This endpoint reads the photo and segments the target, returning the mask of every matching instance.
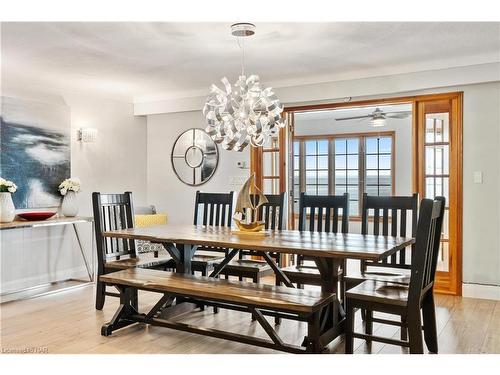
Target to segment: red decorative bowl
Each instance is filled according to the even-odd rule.
[[[29,221],[45,220],[55,215],[57,213],[55,212],[25,212],[23,213],[18,213],[17,215],[22,218]]]

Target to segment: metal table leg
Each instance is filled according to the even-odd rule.
[[[85,253],[80,237],[76,224],[73,223],[72,225],[78,242],[80,251],[84,261],[85,265],[89,278],[89,279],[92,283],[94,280],[93,270],[90,269]]]

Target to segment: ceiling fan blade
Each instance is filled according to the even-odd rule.
[[[411,112],[391,112],[393,113],[388,113],[387,112],[386,117],[390,118],[401,119],[407,118],[410,116]]]
[[[357,116],[351,117],[339,118],[335,119],[336,121],[351,120],[357,119],[370,118],[373,116],[371,115],[366,115],[364,116]]]

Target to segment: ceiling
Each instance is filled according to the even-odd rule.
[[[170,98],[178,98],[205,95],[211,82],[218,82],[224,76],[234,81],[240,71],[240,55],[236,39],[230,35],[229,23],[88,23],[2,23],[2,85],[34,85],[47,88],[96,92],[137,102]],[[358,23],[258,23],[256,35],[245,40],[247,73],[259,74],[264,84],[276,87],[411,72],[487,63],[500,61],[500,23]]]

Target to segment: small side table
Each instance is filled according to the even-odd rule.
[[[87,271],[89,280],[90,282],[94,282],[95,276],[94,245],[94,232],[93,217],[56,217],[48,220],[36,221],[16,220],[9,223],[0,223],[0,231],[24,228],[34,228],[65,225],[70,225],[72,226],[78,243],[79,249]],[[86,256],[77,225],[80,223],[90,223],[92,228],[91,249],[91,261],[90,264]],[[8,292],[8,294],[16,293],[21,291]]]

